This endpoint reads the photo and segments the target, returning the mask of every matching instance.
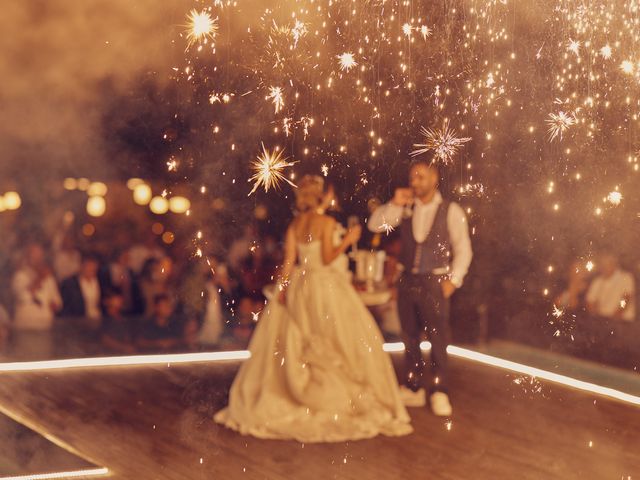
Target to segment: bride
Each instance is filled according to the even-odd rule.
[[[215,421],[239,432],[261,438],[297,440],[301,442],[336,442],[369,438],[379,434],[397,436],[411,433],[410,419],[400,397],[397,380],[389,357],[383,350],[381,332],[354,289],[343,265],[344,252],[360,238],[361,227],[350,229],[338,245],[334,242],[335,219],[318,212],[323,194],[323,179],[316,176],[304,176],[296,192],[296,205],[299,213],[288,227],[285,244],[285,259],[279,281],[279,295],[271,299],[264,308],[249,347],[251,358],[242,365],[231,387],[228,407],[215,414]]]

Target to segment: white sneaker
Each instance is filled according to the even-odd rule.
[[[434,392],[430,397],[430,402],[431,408],[433,412],[436,416],[447,417],[452,415],[452,407],[450,403],[448,395],[442,392]]]
[[[420,388],[419,390],[415,392],[403,385],[399,389],[400,397],[405,406],[410,407],[422,407],[426,405],[426,393],[424,388]]]

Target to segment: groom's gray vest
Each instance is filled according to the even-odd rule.
[[[436,213],[432,227],[423,243],[416,242],[413,232],[412,225],[413,207],[408,215],[403,218],[400,228],[401,248],[400,261],[406,273],[421,274],[428,274],[432,273],[439,274],[446,273],[450,264],[451,254],[451,245],[447,222],[447,218],[450,202],[443,200]]]

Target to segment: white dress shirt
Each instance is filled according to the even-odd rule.
[[[50,275],[42,281],[38,289],[34,291],[30,290],[36,276],[36,272],[29,267],[23,267],[14,274],[11,287],[15,298],[15,307],[14,328],[28,330],[46,330],[52,327],[54,318],[54,312],[51,307],[52,304],[62,307],[62,302],[55,279]]]
[[[631,321],[635,320],[635,292],[634,279],[631,273],[618,270],[607,278],[599,276],[594,279],[587,292],[586,301],[591,304],[595,304],[596,311],[598,315],[609,318],[613,317],[624,303],[625,307],[621,319],[627,321]],[[629,297],[628,304],[626,302],[625,297]]]
[[[79,283],[85,306],[85,313],[86,317],[92,320],[97,320],[101,318],[100,302],[101,296],[100,287],[97,278],[88,279],[80,275],[79,278]]]
[[[447,225],[452,249],[453,257],[450,268],[450,279],[457,287],[461,286],[472,259],[472,251],[467,219],[465,214],[459,204],[451,201],[447,216]],[[419,199],[415,199],[412,218],[412,229],[415,241],[421,243],[425,241],[433,225],[438,207],[444,200],[438,190],[431,201],[423,204]],[[401,223],[405,207],[399,206],[389,201],[374,211],[370,217],[367,225],[370,231],[378,233],[390,227],[397,227]]]

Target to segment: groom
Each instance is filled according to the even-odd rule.
[[[399,226],[401,242],[400,262],[404,268],[398,284],[398,305],[405,347],[405,359],[408,372],[406,386],[400,387],[407,406],[422,406],[426,404],[426,395],[423,385],[424,359],[420,348],[421,336],[425,332],[431,344],[430,362],[432,377],[429,385],[430,403],[433,413],[439,416],[451,416],[452,410],[448,395],[447,348],[449,340],[449,320],[450,298],[461,285],[470,265],[472,253],[467,220],[464,212],[458,204],[444,200],[438,189],[439,174],[436,166],[428,160],[418,159],[411,163],[409,175],[410,188],[397,188],[393,199],[373,212],[368,222],[369,231],[376,232]]]

